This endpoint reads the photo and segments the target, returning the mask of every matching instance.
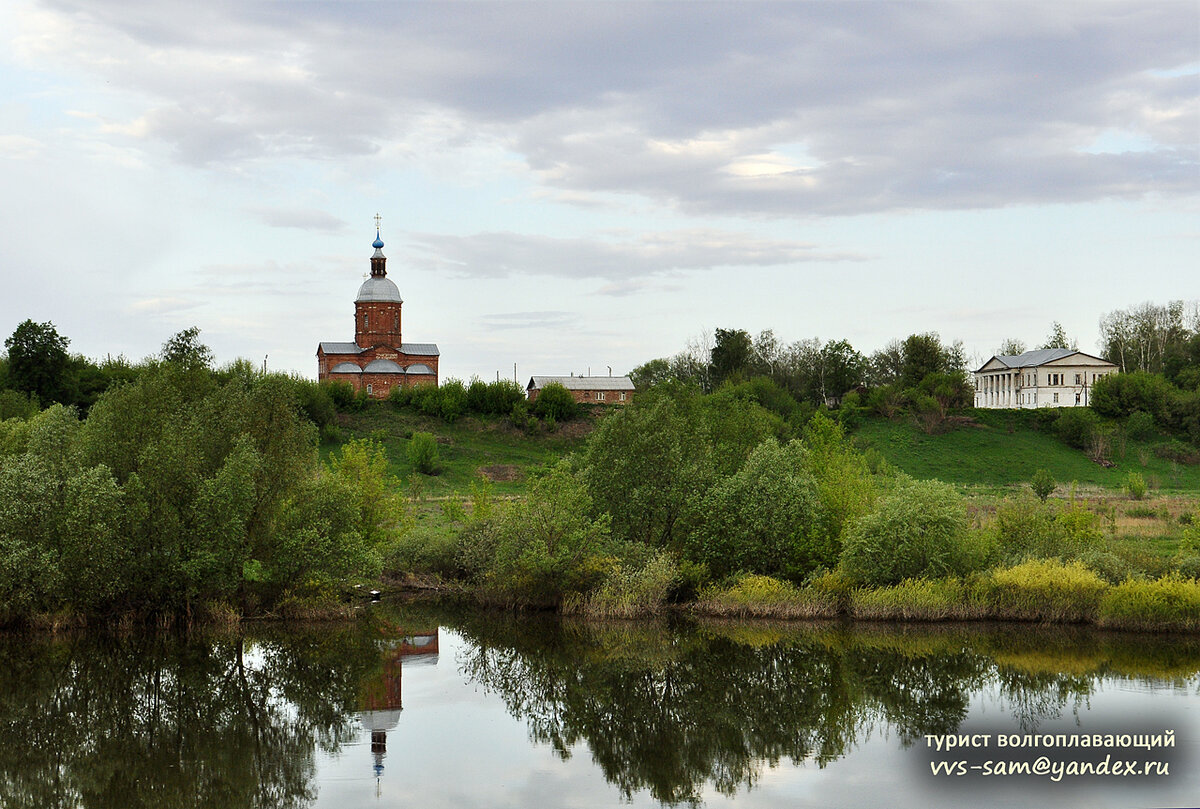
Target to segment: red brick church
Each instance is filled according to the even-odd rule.
[[[373,244],[375,251],[370,260],[370,275],[360,286],[355,302],[355,342],[321,342],[317,350],[319,380],[348,381],[356,390],[365,390],[370,397],[385,398],[393,387],[427,383],[438,384],[438,345],[431,343],[403,343],[401,335],[401,309],[403,302],[396,284],[386,277],[386,258],[382,251],[384,244],[379,235],[377,215],[377,236]]]

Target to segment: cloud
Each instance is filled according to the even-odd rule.
[[[348,226],[346,222],[323,211],[311,209],[254,208],[249,210],[263,222],[272,227],[286,228],[333,233],[344,232]]]
[[[496,313],[482,315],[482,322],[484,327],[490,330],[503,329],[520,329],[561,328],[569,325],[578,319],[577,313],[565,311],[532,311],[530,312]]]
[[[714,269],[720,267],[766,267],[808,262],[851,261],[866,260],[866,256],[850,252],[825,252],[806,242],[764,239],[740,233],[708,229],[688,229],[616,239],[561,238],[505,232],[484,233],[462,236],[446,234],[411,234],[406,249],[413,253],[405,262],[429,270],[476,278],[498,278],[516,275],[541,275],[575,279],[600,278],[628,283],[632,279]],[[614,286],[612,290],[633,288]]]
[[[59,1],[20,15],[12,52],[27,65],[53,64],[103,78],[141,104],[141,114],[97,126],[96,137],[166,144],[180,162],[209,166],[284,158],[342,158],[387,152],[422,162],[433,152],[469,149],[475,142],[500,143],[523,159],[542,189],[577,204],[610,194],[634,194],[688,213],[770,216],[847,215],[890,210],[968,208],[1196,193],[1200,107],[1195,59],[1196,7],[1176,2],[1045,3],[566,3],[372,4],[369,14],[342,4],[112,3]],[[1136,152],[1094,153],[1089,148],[1111,131],[1142,145]]]
[[[164,315],[196,308],[202,305],[202,301],[167,296],[169,297],[160,297],[144,298],[133,301],[127,307],[127,311],[132,314],[143,315],[151,314],[158,315]]]

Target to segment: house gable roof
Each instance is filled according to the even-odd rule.
[[[539,390],[552,383],[557,383],[570,390],[583,390],[587,391],[598,390],[633,391],[635,387],[629,377],[565,376],[535,376],[531,377],[527,389],[535,389]]]
[[[1098,362],[1089,364],[1099,364],[1114,365],[1105,359],[1073,349],[1053,348],[1027,351],[1019,355],[995,355],[975,372],[978,373],[990,370],[1032,368],[1054,363],[1057,364],[1066,359],[1077,356],[1085,357]]]

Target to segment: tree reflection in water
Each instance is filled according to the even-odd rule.
[[[148,635],[113,638],[28,639],[0,638],[0,803],[7,809],[61,807],[214,807],[262,807],[270,809],[305,806],[313,800],[314,752],[335,749],[354,735],[354,714],[362,683],[379,666],[379,655],[370,632],[322,628],[271,632],[250,640],[237,635],[198,637]]]
[[[857,742],[873,732],[895,733],[906,747],[927,735],[954,732],[967,716],[972,695],[984,689],[999,690],[1018,728],[1029,730],[1070,706],[1077,711],[1103,676],[1182,680],[1200,671],[1200,643],[1192,639],[1170,641],[1026,627],[779,627],[735,624],[670,627],[664,624],[591,624],[475,616],[456,626],[472,642],[461,662],[466,676],[502,697],[510,712],[527,723],[533,740],[550,744],[564,760],[583,742],[608,779],[628,797],[644,789],[662,803],[698,802],[706,783],[725,795],[753,787],[763,770],[785,759],[822,766],[847,754]]]
[[[5,809],[187,807],[287,809],[312,804],[318,789],[316,764],[320,750],[332,753],[364,731],[386,732],[399,708],[401,659],[435,650],[439,623],[463,638],[455,642],[467,692],[477,683],[500,698],[536,742],[550,745],[564,760],[585,746],[607,779],[627,796],[643,791],[666,803],[695,802],[709,785],[727,795],[755,786],[765,769],[787,760],[819,767],[844,756],[872,734],[890,734],[907,747],[926,734],[958,731],[976,694],[989,692],[1002,702],[1014,729],[1034,730],[1041,722],[1084,706],[1100,682],[1113,679],[1189,683],[1200,668],[1200,641],[1015,626],[866,627],[751,624],[581,623],[536,616],[402,609],[382,605],[371,619],[356,625],[275,627],[247,634],[76,636],[56,639],[0,636],[0,803]],[[424,633],[423,650],[397,639]],[[384,740],[378,737],[374,763],[381,766]]]

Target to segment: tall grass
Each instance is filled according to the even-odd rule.
[[[1099,604],[1109,587],[1097,574],[1079,562],[1064,563],[1051,560],[1031,560],[1009,568],[997,570],[980,579],[981,596],[992,616],[1005,619],[1057,622],[1081,622],[1093,620]]]
[[[664,608],[669,594],[679,575],[678,568],[673,558],[667,553],[658,553],[641,567],[615,566],[596,589],[587,595],[572,594],[565,597],[561,612],[568,614],[578,614],[592,617],[629,618],[661,612]]]
[[[850,612],[853,617],[870,620],[958,620],[984,617],[983,611],[972,597],[972,591],[960,579],[954,578],[936,579],[908,579],[897,585],[876,589],[857,589],[851,594]]]
[[[1195,631],[1200,629],[1200,582],[1173,574],[1151,581],[1129,580],[1111,589],[1099,603],[1097,622],[1102,626],[1130,629],[1146,629]]]
[[[729,588],[706,591],[692,608],[695,612],[706,615],[726,617],[823,618],[837,616],[840,612],[837,593],[812,587],[799,588],[792,584],[762,575],[747,575],[740,578]]]

